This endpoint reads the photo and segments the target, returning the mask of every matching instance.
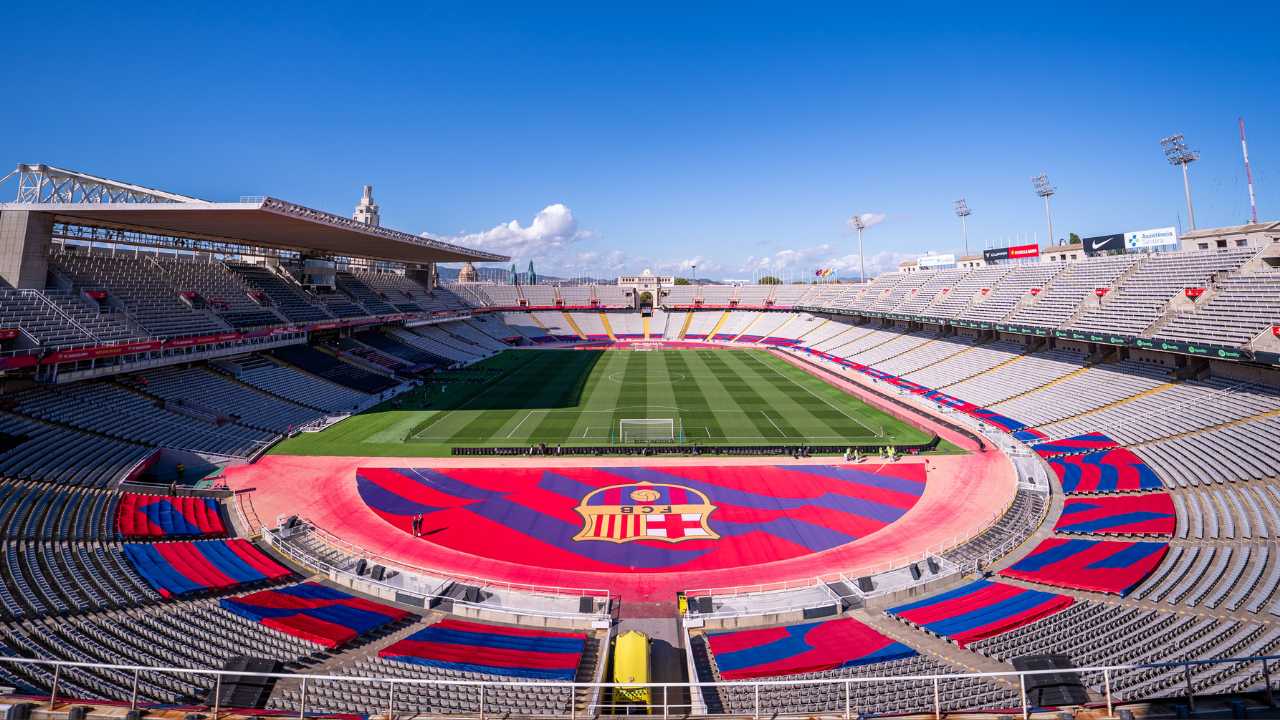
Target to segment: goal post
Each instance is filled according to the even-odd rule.
[[[644,418],[642,419],[619,419],[618,438],[621,444],[654,443],[664,443],[676,442],[681,436],[679,425],[674,418]]]

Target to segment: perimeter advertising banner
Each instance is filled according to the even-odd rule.
[[[1039,245],[1034,243],[1015,246],[989,249],[983,251],[984,262],[992,263],[1004,260],[1015,259],[1022,259],[1039,257],[1040,253],[1040,249]]]
[[[1125,250],[1125,236],[1122,232],[1108,235],[1088,237],[1082,239],[1083,248],[1086,255],[1092,256],[1107,252]]]
[[[1166,227],[1137,231],[1129,231],[1125,233],[1125,247],[1129,250],[1145,250],[1162,247],[1178,245],[1178,236],[1176,227]]]
[[[917,262],[920,268],[931,268],[954,267],[956,264],[956,256],[953,254],[943,254],[939,255],[927,255],[919,257]]]

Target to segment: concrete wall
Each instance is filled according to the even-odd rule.
[[[45,287],[53,221],[52,216],[46,213],[23,211],[0,211],[0,278],[13,287],[41,289]]]
[[[430,291],[434,291],[435,287],[435,269],[433,264],[424,264],[406,268],[406,276],[410,279],[415,281]]]

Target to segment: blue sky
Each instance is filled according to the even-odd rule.
[[[0,163],[45,162],[219,200],[266,193],[348,215],[363,183],[374,183],[386,225],[507,250],[545,272],[671,270],[699,258],[701,276],[744,277],[763,267],[796,275],[830,263],[850,267],[855,241],[845,221],[854,211],[885,214],[866,236],[870,266],[882,269],[913,253],[957,250],[961,236],[951,201],[968,198],[972,246],[1046,239],[1043,213],[1028,178],[1044,170],[1058,189],[1054,207],[1056,233],[1097,234],[1186,223],[1179,174],[1162,160],[1158,138],[1181,131],[1203,158],[1191,168],[1199,226],[1240,224],[1249,213],[1235,119],[1245,116],[1261,216],[1280,218],[1280,58],[1272,35],[1280,16],[1275,3],[1054,5],[648,4],[634,10],[600,5],[359,4],[318,2],[269,8],[215,4],[147,9],[24,3],[6,12],[11,51],[0,72],[7,107],[0,114]]]

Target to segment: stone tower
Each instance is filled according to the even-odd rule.
[[[380,226],[380,220],[379,207],[374,201],[372,195],[372,185],[364,185],[362,197],[355,210],[353,215],[353,219],[364,224],[375,226]]]

